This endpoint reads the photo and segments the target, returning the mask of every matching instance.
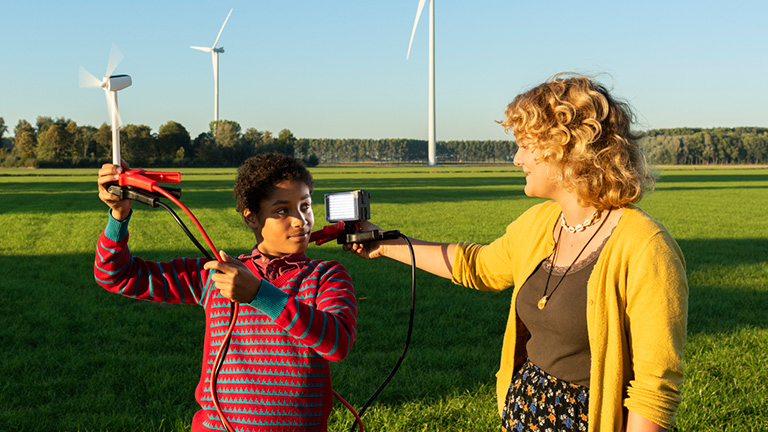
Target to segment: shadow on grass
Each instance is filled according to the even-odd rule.
[[[753,172],[748,170],[744,170],[737,173],[730,172],[730,173],[709,172],[705,174],[694,174],[688,173],[680,174],[672,173],[668,174],[663,172],[658,178],[657,189],[665,191],[704,190],[713,190],[734,189],[738,190],[751,189],[764,189],[768,188],[768,174],[761,172]],[[759,185],[745,185],[746,182],[762,183]]]
[[[706,239],[678,240],[686,259],[690,287],[689,324],[688,330],[690,334],[701,333],[723,333],[745,327],[768,328],[768,286],[766,286],[767,269],[759,267],[768,263],[768,239],[754,238],[745,239]]]
[[[0,341],[8,348],[0,363],[7,379],[0,380],[0,404],[8,408],[5,424],[15,430],[34,430],[41,426],[39,418],[27,419],[29,412],[44,413],[49,420],[41,425],[50,429],[100,428],[108,423],[126,429],[166,418],[188,418],[196,409],[192,392],[199,376],[204,320],[203,311],[197,306],[163,306],[123,298],[98,288],[92,277],[92,254],[25,256],[23,260],[7,256],[0,256],[0,291],[5,299],[0,304]],[[497,294],[483,293],[458,287],[442,279],[418,271],[415,327],[411,346],[401,369],[376,402],[390,406],[409,400],[434,400],[463,390],[493,384],[512,290]],[[351,402],[360,407],[391,370],[404,346],[410,303],[410,272],[408,267],[388,260],[361,261],[331,246],[312,250],[312,258],[339,260],[351,271],[359,303],[358,338],[348,359],[332,365],[335,388]],[[768,241],[761,239],[709,239],[679,241],[687,259],[690,283],[689,333],[722,334],[746,327],[768,328],[768,290],[765,285],[765,272],[748,273],[768,259]],[[146,253],[145,257],[155,259],[197,255],[193,249]]]
[[[756,182],[768,183],[768,176],[763,169],[761,173],[748,170],[739,171],[738,173],[730,172],[725,173],[712,170],[706,173],[697,174],[693,174],[689,172],[683,173],[672,173],[662,172],[659,177],[659,181],[665,183],[701,183],[716,184],[713,186],[734,187],[731,183]]]
[[[0,360],[5,379],[0,380],[0,404],[8,408],[0,418],[0,430],[142,430],[149,422],[159,423],[162,419],[188,421],[197,409],[193,393],[200,374],[204,324],[203,310],[197,306],[154,304],[125,298],[105,291],[94,282],[92,274],[93,254],[16,256],[0,256],[0,291],[5,299],[0,304],[0,340],[8,349]],[[432,400],[493,381],[510,296],[484,294],[452,286],[450,282],[419,272],[415,327],[410,349],[403,366],[376,402],[389,405],[415,399]],[[311,253],[312,258],[340,260],[351,272],[359,301],[359,334],[351,355],[344,361],[332,364],[334,388],[359,408],[386,377],[402,351],[408,323],[410,299],[410,272],[408,267],[387,260],[365,261],[334,248],[319,248]],[[164,260],[177,256],[197,256],[193,249],[146,252],[142,255],[149,259]]]

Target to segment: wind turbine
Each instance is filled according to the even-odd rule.
[[[100,80],[80,66],[79,79],[81,87],[99,87],[104,89],[110,114],[112,137],[112,156],[113,164],[120,166],[121,162],[120,157],[120,143],[119,130],[121,121],[118,110],[117,97],[117,92],[130,86],[132,82],[130,75],[112,75],[112,73],[120,62],[123,57],[118,48],[113,44],[111,48],[106,73],[102,80]]]
[[[432,166],[436,165],[436,136],[435,132],[436,128],[435,107],[435,86],[434,82],[435,74],[435,22],[434,18],[435,4],[435,0],[430,0],[429,15],[429,70],[428,74],[429,78],[428,105],[428,165]],[[417,11],[408,48],[407,59],[409,58],[411,48],[418,23],[425,4],[426,0],[420,0]]]
[[[219,117],[218,106],[219,98],[218,94],[219,90],[219,85],[218,72],[219,68],[218,55],[225,52],[224,47],[216,47],[223,30],[233,10],[231,8],[213,44],[210,48],[206,47],[190,46],[190,48],[206,52],[210,52],[212,56],[213,71],[214,79],[214,129],[218,123]]]

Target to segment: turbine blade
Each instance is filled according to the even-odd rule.
[[[234,9],[231,9],[228,14],[220,30],[214,43],[211,48],[211,49],[215,48],[217,43],[228,20],[233,10]]]
[[[203,51],[206,52],[211,52],[212,50],[213,49],[208,47],[190,46],[190,48],[197,50]]]
[[[79,68],[79,87],[102,87],[102,81],[97,78],[81,66]]]
[[[107,77],[111,76],[114,71],[123,58],[123,55],[115,44],[112,44],[110,52],[109,59],[105,76]]]
[[[407,55],[407,60],[409,57],[410,53],[415,33],[421,13],[422,13],[425,3],[426,0],[420,0],[417,10],[417,11],[410,39]]]

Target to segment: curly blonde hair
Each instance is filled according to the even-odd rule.
[[[499,122],[508,132],[511,128],[519,143],[539,150],[538,160],[548,163],[555,182],[577,196],[580,205],[590,205],[602,210],[621,207],[640,200],[646,190],[652,190],[654,181],[638,142],[642,135],[629,130],[635,118],[629,103],[612,98],[607,89],[591,77],[568,73],[554,75],[542,84],[518,96],[506,107],[506,120]]]

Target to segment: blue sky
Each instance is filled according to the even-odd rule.
[[[125,57],[115,72],[132,75],[133,86],[118,93],[123,123],[146,124],[154,131],[171,119],[184,125],[193,137],[206,129],[213,118],[213,75],[209,54],[189,49],[190,45],[211,46],[230,8],[234,9],[218,44],[227,50],[220,58],[220,118],[275,133],[286,127],[298,137],[427,139],[427,72],[428,14],[422,14],[409,61],[405,58],[418,0],[358,1],[94,1],[65,2],[0,0],[0,114],[12,130],[20,118],[33,122],[38,115],[73,118],[78,124],[98,125],[109,120],[103,91],[78,87],[78,66],[82,66],[98,77],[104,74],[111,45],[116,44]],[[436,0],[437,139],[509,139],[497,123],[513,96],[564,70],[597,75],[637,109],[640,128],[768,126],[768,2],[760,1],[612,1]]]

